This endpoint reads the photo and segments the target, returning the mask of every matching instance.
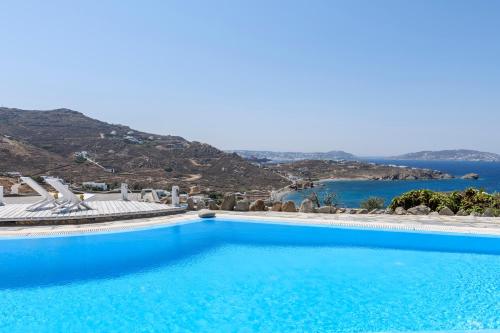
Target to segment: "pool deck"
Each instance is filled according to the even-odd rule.
[[[407,231],[439,232],[484,235],[500,236],[500,218],[471,217],[418,216],[368,215],[332,214],[316,214],[269,212],[239,212],[217,211],[217,219],[235,219],[253,222],[280,223],[300,225],[327,226]],[[68,235],[85,233],[112,232],[167,226],[198,221],[197,212],[188,212],[175,215],[133,219],[87,224],[40,226],[14,226],[0,227],[0,237],[30,237]]]
[[[50,208],[30,209],[31,204],[21,203],[0,206],[0,226],[19,225],[39,225],[70,224],[84,224],[108,221],[112,221],[136,218],[141,218],[181,213],[185,212],[185,208],[156,203],[151,203],[135,201],[125,201],[115,200],[113,201],[93,201],[86,203],[90,209],[73,209],[69,211],[63,211],[55,210]]]

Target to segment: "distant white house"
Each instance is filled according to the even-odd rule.
[[[108,186],[106,183],[90,182],[83,182],[82,185],[82,187],[87,189],[92,190],[106,191],[108,190]]]
[[[89,155],[87,151],[78,151],[80,152],[75,152],[74,155],[75,158],[85,160],[89,157]]]
[[[114,173],[116,172],[115,168],[114,168],[110,166],[103,166],[103,170],[106,172],[110,173]]]
[[[143,142],[143,141],[139,139],[129,135],[128,135],[124,137],[125,140],[131,143],[138,144],[142,144]]]
[[[20,177],[22,174],[20,172],[14,171],[10,171],[12,172],[5,172],[4,174],[9,177]]]

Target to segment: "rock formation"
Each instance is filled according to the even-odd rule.
[[[233,211],[236,204],[236,198],[235,194],[231,193],[226,193],[224,196],[220,209],[222,210]]]

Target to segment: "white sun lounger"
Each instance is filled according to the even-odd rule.
[[[144,189],[142,190],[141,191],[141,201],[148,202],[160,203],[161,202],[159,197],[157,193],[154,189]]]
[[[55,198],[40,185],[30,177],[20,177],[21,181],[26,184],[40,195],[43,199],[27,207],[27,210],[38,210],[51,205],[51,208],[57,207],[60,205]]]
[[[80,209],[84,208],[89,210],[93,209],[87,204],[87,200],[93,196],[88,197],[84,200],[80,199],[80,197],[76,195],[65,185],[59,179],[55,178],[46,178],[45,181],[64,196],[61,199],[61,206],[54,209],[59,209],[62,211],[69,211],[75,208]]]

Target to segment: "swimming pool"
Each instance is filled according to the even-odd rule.
[[[122,331],[263,332],[305,331],[312,332],[360,332],[500,329],[500,237],[305,226],[216,219],[194,222],[175,226],[118,233],[107,233],[66,237],[0,239],[0,332],[103,332]]]

